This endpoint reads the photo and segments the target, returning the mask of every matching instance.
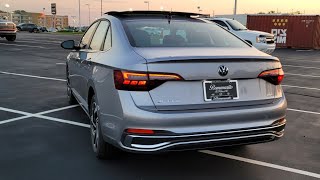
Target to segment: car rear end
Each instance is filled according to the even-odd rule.
[[[287,104],[280,84],[284,76],[281,64],[277,58],[264,54],[249,46],[242,41],[225,30],[213,24],[207,24],[192,18],[176,16],[156,16],[152,18],[145,18],[140,16],[126,17],[121,16],[123,25],[134,52],[145,59],[146,71],[133,71],[126,69],[114,70],[114,83],[120,99],[123,118],[116,126],[120,132],[115,138],[122,149],[137,152],[151,152],[192,149],[201,149],[209,147],[213,147],[266,142],[278,139],[283,136],[286,121],[285,116]]]
[[[8,21],[4,21],[0,20],[0,37],[15,36],[16,36],[16,31],[17,33],[16,26],[14,23]]]

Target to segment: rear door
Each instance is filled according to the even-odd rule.
[[[80,94],[81,90],[82,73],[81,64],[85,61],[89,59],[88,57],[88,53],[87,53],[92,37],[95,32],[99,22],[94,22],[89,28],[85,34],[82,38],[80,42],[80,48],[82,48],[78,51],[75,51],[70,54],[70,60],[68,65],[69,71],[69,78],[71,87],[78,100],[83,102],[84,104],[84,100],[83,97],[82,99]]]
[[[87,100],[88,94],[88,82],[92,75],[92,71],[93,66],[92,65],[92,61],[95,61],[95,58],[100,54],[103,49],[105,40],[110,23],[106,20],[102,20],[99,24],[93,36],[90,44],[87,49],[84,50],[80,52],[80,57],[84,58],[80,61],[79,82],[79,92],[82,98],[86,100]]]

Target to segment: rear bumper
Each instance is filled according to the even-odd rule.
[[[286,120],[282,119],[279,123],[266,127],[229,131],[198,134],[174,135],[147,136],[125,134],[123,140],[123,148],[130,151],[149,152],[174,151],[180,150],[201,149],[216,147],[229,146],[261,143],[268,142],[276,140],[284,135],[284,129],[286,124]]]
[[[0,37],[11,36],[12,36],[16,35],[16,31],[1,31],[0,29]]]
[[[105,140],[124,150],[135,152],[153,152],[190,149],[201,149],[209,147],[214,147],[265,142],[275,140],[283,136],[283,130],[285,126],[285,122],[287,103],[286,99],[284,95],[272,103],[260,105],[224,108],[181,111],[149,111],[138,108],[131,98],[130,93],[122,91],[119,94],[122,105],[121,117],[117,117],[102,113],[101,120],[102,133]],[[128,134],[124,131],[129,128],[144,129],[150,129],[161,133],[152,135],[144,135]],[[279,120],[284,120],[280,125]],[[104,108],[100,105],[102,112]]]

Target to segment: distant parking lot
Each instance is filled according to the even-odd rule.
[[[288,101],[288,108],[286,134],[282,139],[271,143],[229,148],[212,149],[203,151],[177,152],[154,155],[144,155],[123,153],[119,160],[107,161],[100,161],[95,158],[91,148],[88,118],[79,106],[70,106],[66,97],[65,63],[68,52],[59,47],[62,41],[71,39],[79,40],[81,35],[67,35],[19,33],[16,42],[9,42],[0,38],[0,141],[2,145],[0,149],[0,179],[8,180],[13,179],[133,179],[141,180],[150,179],[262,179],[268,180],[273,179],[320,179],[320,51],[281,49],[275,51],[274,55],[281,59],[286,75],[283,85]]]

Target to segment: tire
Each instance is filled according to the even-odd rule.
[[[70,84],[69,75],[68,68],[67,71],[67,91],[68,101],[70,105],[73,105],[78,104],[78,103],[72,92]]]
[[[7,41],[8,41],[12,42],[16,40],[16,35],[12,35],[14,36],[8,36],[6,37]]]
[[[118,149],[112,145],[108,143],[103,140],[102,131],[101,133],[100,119],[99,106],[96,100],[95,95],[91,98],[90,107],[90,126],[91,142],[93,150],[95,154],[98,159],[112,159],[116,158],[119,153]]]

